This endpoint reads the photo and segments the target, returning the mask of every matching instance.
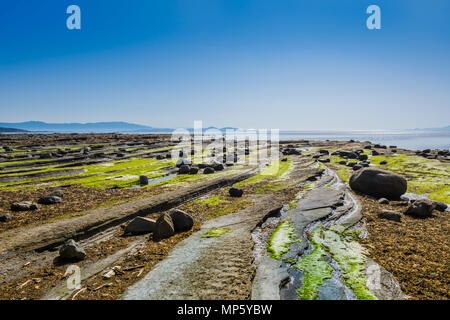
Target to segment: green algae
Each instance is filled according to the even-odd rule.
[[[294,232],[295,228],[291,225],[289,220],[285,220],[285,221],[278,225],[271,235],[269,239],[267,247],[267,251],[270,257],[277,260],[280,260],[284,254],[288,252],[291,244],[295,241],[294,238]]]
[[[217,228],[213,228],[202,234],[201,238],[207,238],[220,237],[225,234],[233,232],[233,230],[229,228],[224,227],[221,227]]]
[[[450,203],[450,163],[443,163],[438,160],[432,159],[428,159],[418,156],[414,156],[403,154],[399,154],[395,156],[382,156],[382,155],[370,157],[371,162],[376,165],[387,170],[395,172],[405,177],[408,183],[408,187],[407,192],[418,194],[428,194],[430,199]],[[379,165],[382,160],[388,161],[386,165]]]
[[[261,170],[259,173],[247,179],[236,184],[237,187],[260,182],[264,180],[276,178],[280,178],[284,174],[285,174],[290,167],[292,162],[290,161],[282,161],[276,160],[270,162],[270,165]]]
[[[338,264],[342,271],[341,281],[351,289],[359,300],[376,300],[376,297],[367,287],[364,271],[365,271],[366,256],[362,253],[363,249],[355,239],[355,233],[340,225],[335,225],[323,231],[322,237],[315,237],[315,240],[323,246]],[[349,235],[352,240],[349,240]]]
[[[212,206],[216,206],[220,204],[225,202],[221,197],[217,195],[218,196],[212,196],[208,198],[204,199],[199,199],[194,201],[199,202],[208,205]]]
[[[314,248],[310,253],[300,258],[294,268],[295,268],[303,273],[302,286],[297,290],[298,300],[316,300],[319,294],[319,288],[327,279],[331,279],[333,268],[325,261],[322,259],[327,255],[321,243],[320,239],[322,235],[322,230],[320,229],[312,233],[310,241]]]

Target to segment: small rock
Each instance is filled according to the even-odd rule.
[[[38,206],[36,203],[29,201],[24,201],[20,202],[12,203],[10,208],[11,208],[12,211],[24,211],[35,210],[39,207]]]
[[[289,159],[286,158],[281,159],[282,162],[285,162]]]
[[[154,231],[155,229],[156,221],[154,220],[142,217],[136,217],[127,225],[124,231],[125,234],[129,233],[136,234],[149,233]]]
[[[385,198],[380,198],[379,200],[378,198],[378,203],[383,204],[389,204],[389,200]]]
[[[408,207],[405,213],[407,215],[413,216],[416,217],[429,217],[432,215],[432,211],[435,209],[435,205],[431,200],[425,199],[418,199]]]
[[[173,221],[170,215],[166,213],[160,215],[156,222],[154,234],[154,239],[163,239],[171,237],[175,232]]]
[[[142,185],[148,185],[149,181],[149,178],[146,176],[140,176],[139,179],[139,184]]]
[[[384,210],[378,214],[379,219],[380,218],[389,220],[394,221],[400,222],[401,221],[401,217],[400,214],[396,213],[397,212],[386,210]]]
[[[181,174],[188,174],[190,171],[190,167],[187,165],[181,165],[179,168],[179,169],[178,173]]]
[[[386,165],[387,163],[387,161],[386,160],[382,160],[381,162],[380,160],[380,165]]]
[[[215,172],[215,171],[214,169],[210,167],[206,167],[203,171],[204,174],[211,174]]]
[[[3,213],[5,214],[1,214],[0,217],[0,222],[7,222],[11,220],[12,218],[10,214],[8,213]]]
[[[197,174],[199,170],[199,168],[195,167],[191,167],[189,171],[189,174]]]
[[[178,166],[178,168],[182,166],[183,165],[188,165],[188,166],[192,165],[192,164],[191,160],[185,158],[181,158],[177,161],[176,166],[177,168]]]
[[[329,158],[326,158],[322,159],[317,160],[322,163],[329,163],[330,161],[330,159]]]
[[[60,258],[70,260],[74,259],[79,260],[83,260],[86,255],[86,254],[83,248],[76,242],[72,239],[66,241],[64,245],[60,247],[59,254]]]
[[[435,209],[441,212],[447,211],[446,210],[448,206],[447,204],[442,202],[436,201],[434,201]]]
[[[235,197],[242,197],[243,193],[243,190],[241,189],[236,188],[232,187],[234,188],[230,188],[229,191],[230,196]]]
[[[194,222],[193,218],[187,213],[181,210],[176,209],[169,212],[169,214],[173,222],[173,224],[175,232],[182,232],[190,230],[193,226]]]
[[[48,205],[52,204],[61,203],[62,201],[62,199],[61,198],[57,196],[48,195],[39,199],[38,202],[40,204]]]

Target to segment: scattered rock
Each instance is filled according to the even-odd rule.
[[[5,214],[1,214],[0,217],[0,222],[7,222],[11,220],[12,218],[10,214],[8,213],[3,213]]]
[[[84,250],[81,245],[80,245],[72,239],[66,241],[64,245],[62,245],[59,251],[59,257],[63,259],[72,260],[81,260],[85,258],[86,254]]]
[[[154,232],[156,223],[156,221],[148,218],[140,217],[136,217],[127,225],[124,231],[125,234],[130,233],[134,234],[138,234]]]
[[[241,189],[235,188],[233,187],[229,189],[229,192],[230,196],[235,197],[242,197],[243,193],[243,190]]]
[[[176,209],[169,212],[169,214],[173,222],[173,224],[175,232],[182,232],[190,230],[193,226],[194,222],[193,218],[187,213],[181,210]]]
[[[379,155],[379,152],[375,151],[377,150],[372,150],[372,156],[376,156]]]
[[[199,170],[199,168],[197,167],[191,167],[189,171],[189,174],[197,174]]]
[[[396,199],[406,192],[407,188],[407,180],[398,174],[383,170],[374,168],[364,168],[355,172],[351,177],[349,183],[350,187],[355,191],[356,191],[379,198],[382,197],[389,199]]]
[[[400,214],[396,213],[397,212],[386,210],[384,210],[378,214],[379,219],[380,218],[389,220],[394,221],[400,222],[401,221],[401,217]]]
[[[214,163],[213,166],[212,166],[215,171],[220,171],[224,169],[224,168],[223,164],[219,163]]]
[[[190,167],[187,165],[181,165],[179,168],[179,169],[178,173],[181,174],[188,174],[190,171]]]
[[[289,159],[286,158],[281,159],[282,162],[285,162]]]
[[[215,170],[211,167],[206,167],[203,171],[204,174],[211,174],[215,172]]]
[[[432,211],[435,209],[435,205],[432,200],[424,199],[418,199],[415,201],[409,206],[405,212],[406,215],[408,215],[416,217],[429,217],[432,215]]]
[[[11,206],[11,210],[14,211],[24,211],[35,210],[39,207],[38,206],[36,203],[29,201],[23,201],[21,202],[12,203]]]
[[[446,210],[448,206],[447,204],[442,202],[436,201],[434,201],[435,209],[441,212],[447,211]]]
[[[386,160],[382,160],[381,162],[380,160],[380,165],[386,165],[387,163],[387,161]]]
[[[163,239],[171,237],[175,232],[173,221],[170,215],[166,213],[162,213],[157,220],[155,225],[155,229],[153,234],[155,239],[160,240],[158,239]]]
[[[319,150],[319,153],[322,154],[328,155],[329,153],[329,151],[325,149],[323,149]]]
[[[51,195],[46,195],[48,196],[41,197],[38,201],[39,204],[49,205],[52,204],[61,203],[62,201],[62,199],[60,197]]]
[[[148,185],[149,181],[149,178],[146,176],[140,176],[139,179],[139,184],[142,185]]]
[[[192,164],[191,160],[185,158],[181,158],[177,161],[176,166],[177,168],[178,166],[178,168],[182,166],[183,165],[192,165]]]
[[[380,198],[379,200],[378,198],[378,203],[383,204],[389,204],[389,200],[385,198]]]
[[[359,164],[355,164],[352,168],[355,172],[356,171],[362,168],[363,166]]]

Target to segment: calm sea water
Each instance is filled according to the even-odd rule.
[[[409,131],[280,131],[280,140],[330,140],[347,141],[352,139],[358,141],[368,141],[389,146],[390,145],[395,145],[400,148],[413,150],[434,149],[450,149],[450,130],[444,131],[420,131],[413,130]]]

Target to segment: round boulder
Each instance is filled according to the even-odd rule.
[[[169,214],[173,222],[173,224],[175,232],[182,232],[190,230],[193,227],[194,221],[192,217],[184,211],[175,209],[169,212]]]
[[[146,176],[140,176],[139,179],[139,184],[142,185],[148,185],[149,181],[149,178]]]
[[[242,189],[234,188],[230,188],[229,191],[230,196],[233,197],[242,197],[243,193],[243,190]]]
[[[349,183],[352,190],[368,195],[379,198],[383,197],[389,199],[397,199],[407,191],[407,182],[405,178],[395,173],[379,169],[367,167],[356,171],[351,177]]]

